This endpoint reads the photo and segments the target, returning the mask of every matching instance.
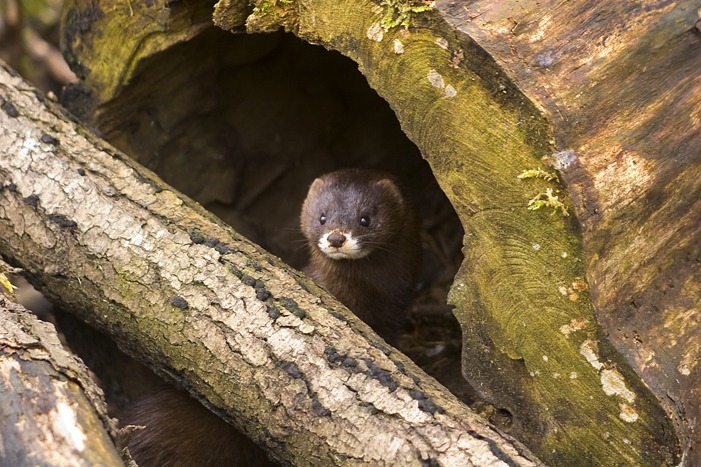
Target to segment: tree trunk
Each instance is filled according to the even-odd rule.
[[[0,464],[10,466],[66,466],[123,465],[112,440],[116,432],[112,421],[107,417],[102,392],[89,377],[86,366],[62,347],[52,325],[41,321],[22,307],[0,296],[0,397]]]
[[[3,67],[0,78],[3,83],[0,146],[0,251],[42,282],[50,296],[117,340],[128,352],[189,391],[257,441],[271,449],[278,460],[297,465],[335,465],[357,463],[380,465],[471,465],[537,465],[537,461],[520,443],[498,433],[399,352],[389,347],[344,307],[298,272],[247,240],[149,172],[73,123],[67,121],[56,106]]]

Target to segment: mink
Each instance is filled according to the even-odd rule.
[[[326,289],[390,343],[395,343],[406,322],[406,308],[411,298],[418,272],[421,252],[418,229],[418,218],[409,197],[394,177],[383,172],[360,169],[345,169],[326,174],[313,181],[302,207],[301,227],[310,247],[310,260],[305,272]],[[200,466],[265,467],[277,465],[266,457],[264,451],[232,426],[226,423],[184,392],[167,386],[142,397],[120,415],[120,426],[133,425],[144,426],[128,435],[127,446],[133,458],[140,467],[161,466],[179,467]]]
[[[120,414],[120,426],[134,425],[139,427],[125,437],[130,454],[139,467],[272,467],[278,465],[269,460],[263,450],[234,427],[218,417],[186,393],[169,386],[163,386],[140,398]]]
[[[314,180],[303,204],[300,221],[302,230],[310,248],[310,260],[305,272],[327,290],[390,343],[395,343],[406,323],[406,309],[411,299],[418,273],[421,252],[418,225],[418,217],[410,198],[395,177],[383,172],[364,169],[345,169],[329,173]]]

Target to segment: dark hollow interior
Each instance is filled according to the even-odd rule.
[[[338,53],[306,43],[290,34],[236,35],[212,28],[192,40],[175,46],[140,64],[133,79],[116,98],[98,108],[94,125],[108,141],[161,176],[165,181],[206,207],[242,234],[300,270],[304,266],[307,252],[298,224],[299,210],[312,179],[336,168],[359,167],[381,169],[397,175],[416,199],[422,221],[423,263],[421,280],[410,310],[410,326],[398,347],[465,401],[471,403],[471,392],[460,374],[461,330],[446,303],[447,292],[462,260],[463,231],[457,215],[439,187],[418,148],[405,136],[392,109],[369,85],[354,62]],[[115,391],[128,392],[129,383],[121,381]]]

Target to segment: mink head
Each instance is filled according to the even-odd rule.
[[[330,173],[314,180],[302,207],[301,228],[312,249],[317,249],[330,258],[335,260],[358,259],[365,257],[377,250],[387,250],[401,233],[405,221],[406,207],[400,189],[392,179],[382,173],[358,169],[348,169]]]

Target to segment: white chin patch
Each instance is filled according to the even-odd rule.
[[[353,238],[352,234],[348,233],[342,233],[346,238],[345,242],[339,247],[334,247],[329,243],[328,238],[331,232],[325,234],[318,240],[318,246],[323,253],[334,260],[345,259],[359,259],[367,256],[370,252],[370,250],[361,246],[357,240]]]

